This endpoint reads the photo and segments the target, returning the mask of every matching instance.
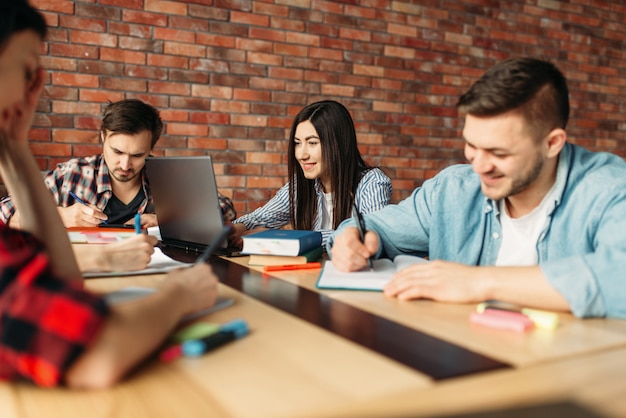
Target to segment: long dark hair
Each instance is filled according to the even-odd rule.
[[[3,0],[0,4],[0,51],[4,48],[5,44],[12,35],[23,30],[33,30],[43,39],[45,38],[47,31],[46,23],[42,15],[25,0]]]
[[[324,175],[328,177],[332,185],[333,199],[333,229],[337,228],[339,223],[350,216],[356,190],[364,172],[372,168],[363,161],[357,146],[356,134],[353,121],[347,109],[341,104],[335,101],[326,100],[313,103],[305,107],[298,113],[293,122],[289,139],[288,156],[288,164],[290,207],[291,224],[294,229],[311,230],[318,215],[315,185],[315,180],[306,179],[302,169],[295,156],[295,136],[296,128],[301,122],[310,121],[314,127],[320,139],[322,159],[325,171]]]

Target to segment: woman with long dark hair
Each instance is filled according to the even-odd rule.
[[[353,203],[361,213],[370,213],[378,210],[390,203],[392,188],[391,181],[380,169],[367,166],[358,149],[354,124],[349,112],[343,105],[335,101],[326,100],[311,104],[303,108],[294,119],[289,139],[288,183],[281,188],[274,197],[263,206],[233,222],[237,236],[243,235],[261,228],[272,229],[286,228],[321,231],[324,245],[328,236],[342,221],[351,216],[351,210]],[[232,240],[237,244],[238,236]]]

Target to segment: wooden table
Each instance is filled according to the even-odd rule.
[[[626,415],[626,404],[622,400],[626,387],[617,376],[626,375],[626,322],[617,320],[580,320],[560,314],[561,326],[553,332],[537,331],[523,334],[473,327],[466,320],[474,306],[442,304],[427,301],[401,302],[374,292],[316,291],[315,283],[319,270],[281,272],[269,278],[246,266],[246,257],[228,260],[214,260],[214,269],[222,281],[219,295],[235,299],[235,305],[199,320],[222,323],[237,318],[246,319],[252,332],[249,336],[196,359],[183,358],[167,365],[151,358],[116,388],[102,391],[79,392],[62,389],[46,390],[23,383],[0,383],[0,417],[213,417],[382,416],[410,416],[455,413],[513,406],[541,401],[548,402],[572,399],[609,416]],[[378,327],[402,332],[412,338],[440,341],[443,351],[425,354],[440,357],[466,356],[477,361],[477,369],[439,376],[393,359],[375,346],[387,334]],[[87,287],[98,292],[107,292],[129,286],[157,287],[163,279],[162,275],[88,280]],[[479,371],[487,364],[491,371]],[[493,364],[480,361],[493,359]]]

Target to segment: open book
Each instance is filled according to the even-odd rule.
[[[177,261],[163,253],[159,247],[154,247],[155,252],[152,254],[151,259],[146,268],[142,270],[105,272],[92,271],[83,273],[83,276],[87,278],[92,277],[111,277],[132,275],[149,274],[165,273],[178,268],[191,266],[194,263],[186,263]]]
[[[388,283],[396,272],[412,264],[429,262],[426,260],[417,256],[399,255],[392,261],[388,259],[383,259],[373,260],[373,272],[367,268],[354,272],[343,272],[336,269],[333,265],[331,259],[326,262],[316,284],[316,288],[325,289],[363,290],[382,291],[384,285]]]

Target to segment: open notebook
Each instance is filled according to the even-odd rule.
[[[419,257],[404,255],[400,255],[395,257],[393,261],[386,259],[381,259],[373,260],[373,270],[365,269],[354,272],[343,272],[334,267],[331,260],[327,260],[316,284],[316,288],[325,289],[360,290],[382,291],[384,287],[391,279],[395,272],[400,270],[410,265],[418,263],[425,263],[429,261]]]

